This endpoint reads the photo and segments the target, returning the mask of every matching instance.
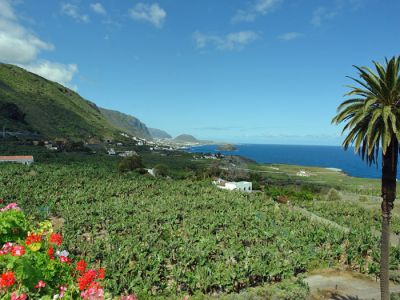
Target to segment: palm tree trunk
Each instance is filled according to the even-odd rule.
[[[381,184],[382,198],[382,203],[381,207],[382,211],[382,225],[381,248],[380,275],[381,300],[390,300],[389,283],[389,262],[390,240],[390,227],[391,211],[393,208],[393,204],[396,197],[396,181],[397,171],[398,149],[398,142],[396,137],[393,137],[391,142],[385,154],[383,154],[382,163],[382,180]]]

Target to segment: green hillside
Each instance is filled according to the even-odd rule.
[[[165,139],[169,139],[173,137],[165,131],[159,129],[153,128],[148,128],[153,138]]]
[[[199,141],[194,136],[187,134],[182,134],[174,138],[174,141],[178,142],[187,143],[198,143]]]
[[[126,133],[130,134],[134,136],[145,138],[150,138],[152,137],[147,126],[138,119],[130,115],[125,114],[117,111],[105,109],[103,108],[99,108],[101,112],[109,122],[115,127]]]
[[[102,138],[109,136],[113,136],[117,134],[117,129],[112,126],[101,113],[96,105],[82,98],[75,92],[57,83],[45,79],[16,66],[5,64],[0,64],[0,121],[1,127],[6,126],[7,131],[27,130],[37,132],[48,138],[54,138],[59,137],[77,139],[93,137]]]

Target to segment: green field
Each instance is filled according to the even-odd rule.
[[[366,208],[362,202],[346,200],[331,202],[325,200],[326,188],[332,185],[345,192],[361,190],[365,193],[375,193],[379,181],[351,178],[325,169],[311,168],[310,172],[327,172],[316,176],[296,178],[290,174],[299,171],[297,166],[275,166],[286,174],[261,173],[261,183],[270,182],[263,192],[249,194],[221,191],[210,184],[211,178],[201,179],[200,172],[208,167],[209,161],[192,159],[192,155],[175,152],[169,155],[143,153],[143,161],[147,167],[165,163],[170,170],[173,178],[155,178],[134,172],[118,173],[116,166],[119,158],[100,155],[61,153],[48,153],[41,148],[27,147],[26,151],[37,151],[37,163],[29,167],[13,164],[0,164],[0,198],[18,203],[29,214],[38,219],[52,219],[63,233],[67,248],[76,257],[85,256],[93,263],[107,267],[107,288],[117,295],[125,291],[137,293],[141,299],[154,298],[175,298],[190,295],[200,298],[243,292],[271,295],[268,291],[287,292],[287,298],[298,299],[307,288],[296,278],[312,270],[328,267],[346,268],[373,275],[378,275],[379,239],[371,232],[380,228],[376,207]],[[302,207],[313,213],[351,229],[348,233],[298,212],[297,207]],[[398,270],[400,253],[399,248],[393,248],[390,268]],[[281,205],[274,201],[276,193],[288,196],[293,205]],[[258,171],[271,170],[271,166],[250,165],[246,167]],[[400,228],[399,220],[395,218],[395,228]],[[320,185],[316,192],[310,189],[314,185]]]

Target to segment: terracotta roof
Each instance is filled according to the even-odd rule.
[[[33,156],[0,156],[0,160],[28,160],[33,160]]]

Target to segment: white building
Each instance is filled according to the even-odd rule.
[[[301,170],[295,174],[298,176],[303,177],[309,177],[310,175],[309,173],[304,170]]]
[[[228,182],[222,179],[217,179],[219,180],[213,181],[213,184],[217,186],[218,188],[231,191],[236,190],[246,192],[252,192],[252,182],[243,181],[237,182]]]
[[[31,165],[34,161],[34,160],[33,156],[0,156],[0,163],[3,162],[10,162],[19,163],[27,165]]]
[[[116,153],[114,149],[112,148],[108,150],[107,151],[109,155],[116,155]]]

